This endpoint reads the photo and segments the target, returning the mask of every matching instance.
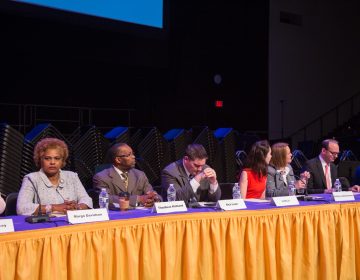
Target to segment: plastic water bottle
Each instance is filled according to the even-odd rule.
[[[339,179],[336,179],[334,183],[334,191],[336,192],[340,192],[342,191],[342,187],[341,183]]]
[[[109,196],[107,192],[106,188],[102,188],[100,193],[99,196],[99,206],[100,208],[104,208],[108,209],[109,203]]]
[[[176,190],[173,184],[170,184],[168,189],[167,190],[167,201],[172,202],[170,201],[175,201],[176,199]]]
[[[238,183],[235,183],[232,190],[232,198],[235,199],[241,199],[241,195],[240,188]]]
[[[288,188],[289,196],[294,196],[296,195],[296,191],[295,182],[292,180],[288,182]]]

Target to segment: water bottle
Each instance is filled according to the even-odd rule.
[[[173,184],[170,184],[168,189],[167,190],[167,201],[172,202],[170,201],[175,201],[176,199],[176,190]]]
[[[334,183],[334,191],[336,192],[340,192],[342,191],[342,187],[341,183],[339,179],[336,179]]]
[[[240,188],[238,183],[235,183],[232,190],[232,198],[235,199],[241,199],[241,195]]]
[[[102,188],[100,193],[99,196],[99,206],[100,208],[104,208],[108,209],[109,203],[109,196],[107,192],[106,188]]]
[[[294,196],[296,195],[296,191],[295,182],[292,180],[288,182],[288,188],[289,196]]]

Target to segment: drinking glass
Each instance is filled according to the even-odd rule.
[[[297,189],[297,193],[300,195],[304,195],[307,187],[307,182],[308,178],[303,174],[301,175],[300,176],[300,180],[305,184],[304,187],[305,188],[301,188]]]

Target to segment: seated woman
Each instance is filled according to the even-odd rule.
[[[20,215],[25,215],[38,214],[38,212],[45,213],[55,212],[64,213],[68,210],[79,209],[87,209],[93,206],[91,198],[89,197],[76,173],[69,171],[61,170],[66,164],[69,153],[68,148],[64,141],[56,138],[44,138],[36,144],[34,151],[34,159],[35,165],[41,170],[31,173],[24,176],[17,202],[17,213]]]
[[[6,205],[5,201],[4,200],[1,196],[0,194],[0,214],[1,214],[5,211]]]
[[[269,144],[267,140],[263,140],[257,142],[253,144],[244,164],[245,168],[241,171],[239,183],[240,188],[241,192],[242,198],[252,198],[265,199],[265,191],[267,175],[267,165],[269,164],[271,157],[271,149]]]
[[[295,184],[296,189],[304,189],[306,186],[306,181],[310,176],[309,172],[306,171],[299,176],[304,179],[296,180],[293,170],[290,164],[292,160],[292,154],[288,144],[280,142],[272,145],[272,157],[269,164],[268,169],[266,188],[266,194],[268,197],[279,196],[289,196],[288,183],[292,180]]]

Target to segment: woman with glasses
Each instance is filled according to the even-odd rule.
[[[79,209],[85,209],[92,208],[93,204],[91,199],[88,195],[77,174],[73,172],[62,170],[65,167],[69,154],[68,148],[64,141],[56,138],[44,138],[36,144],[33,157],[35,164],[39,171],[28,174],[24,176],[17,202],[17,213],[20,215],[37,215],[39,212],[48,214],[52,212],[65,213],[69,210]]]
[[[309,172],[305,172],[300,175],[301,179],[297,180],[295,177],[293,170],[290,164],[292,160],[292,154],[288,144],[279,142],[281,143],[276,143],[271,146],[272,153],[272,157],[269,164],[268,169],[267,177],[266,190],[267,197],[280,196],[288,196],[289,194],[288,186],[291,181],[293,181],[295,185],[296,189],[298,189],[300,193],[306,186],[307,181],[310,176]],[[301,194],[305,192],[303,191]]]

